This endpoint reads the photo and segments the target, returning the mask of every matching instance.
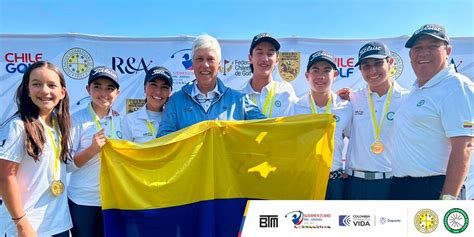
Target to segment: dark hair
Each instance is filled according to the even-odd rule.
[[[24,144],[28,155],[32,157],[35,161],[39,161],[39,157],[42,153],[46,141],[46,137],[42,123],[38,120],[39,114],[39,108],[34,104],[29,95],[28,86],[30,79],[30,75],[34,69],[45,67],[54,72],[59,76],[61,85],[65,90],[66,88],[65,80],[63,75],[55,65],[49,62],[43,61],[38,61],[27,68],[24,74],[21,82],[16,92],[16,103],[19,110],[15,113],[19,115],[24,124],[26,138]],[[61,146],[60,159],[65,163],[71,159],[70,149],[71,147],[71,118],[69,112],[69,97],[66,89],[65,97],[55,106],[55,111],[61,136]]]

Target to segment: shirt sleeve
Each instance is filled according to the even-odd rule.
[[[474,137],[474,129],[472,128],[472,124],[474,120],[474,84],[461,84],[459,87],[452,91],[450,95],[446,96],[441,108],[441,121],[447,137],[468,136]]]
[[[77,119],[73,117],[72,128],[72,133],[71,131],[72,137],[72,146],[71,153],[72,161],[67,163],[66,166],[66,170],[67,172],[71,172],[76,170],[80,168],[76,166],[74,161],[74,157],[78,151],[80,145],[82,130],[82,123]]]
[[[25,138],[24,127],[21,120],[12,120],[0,128],[0,159],[11,161],[16,163],[20,163],[25,155],[24,142]]]
[[[130,121],[132,118],[131,116],[127,115],[123,117],[121,121],[121,126],[123,137],[122,139],[130,141],[133,141],[133,137],[132,130],[130,125]]]
[[[250,99],[249,95],[244,95],[243,99],[244,107],[244,120],[263,119],[267,118],[265,117],[267,116],[263,115],[261,111],[255,103]]]
[[[158,132],[157,137],[160,137],[176,131],[178,130],[177,127],[177,112],[176,103],[177,97],[175,97],[179,94],[175,94],[170,97],[170,98],[168,102],[166,103],[161,121]]]

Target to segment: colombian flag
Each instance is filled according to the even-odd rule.
[[[103,148],[101,154],[101,190],[106,236],[237,236],[243,216],[247,199],[270,199],[279,200],[324,199],[332,159],[335,121],[332,115],[319,115],[315,114],[247,121],[205,121],[144,144],[137,144],[120,140],[110,140]]]

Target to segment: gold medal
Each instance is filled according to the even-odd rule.
[[[371,150],[374,154],[381,154],[384,150],[384,146],[381,141],[376,141],[373,143],[372,144],[370,148]]]
[[[50,189],[53,195],[57,197],[61,195],[64,191],[64,184],[59,180],[53,180],[52,184],[51,185]]]

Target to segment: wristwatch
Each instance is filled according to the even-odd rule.
[[[457,200],[457,197],[454,196],[449,194],[444,194],[440,196],[440,200]]]

